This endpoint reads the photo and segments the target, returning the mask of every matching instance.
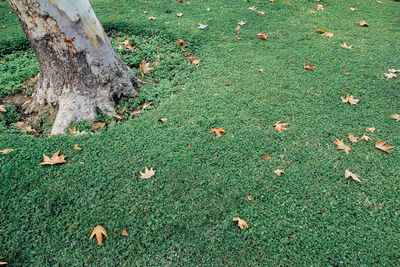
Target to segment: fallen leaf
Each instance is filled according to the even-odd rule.
[[[184,41],[185,40],[181,39],[177,41],[176,40],[176,44],[180,45],[184,45]]]
[[[345,178],[351,178],[356,181],[361,183],[361,179],[360,181],[359,176],[351,172],[347,169],[345,171]]]
[[[351,9],[349,10],[353,12],[357,11],[357,9],[352,7],[348,9]]]
[[[337,139],[333,142],[337,145],[339,146],[335,149],[341,150],[345,150],[346,154],[349,154],[349,151],[351,151],[351,148],[348,146],[344,144],[343,140],[338,140],[340,139],[334,138]]]
[[[152,64],[148,62],[146,62],[146,58],[145,60],[144,58],[139,66],[139,70],[141,71],[141,75],[144,76],[145,74],[149,74],[151,70],[152,70],[156,67],[156,63],[152,63]]]
[[[276,122],[273,126],[274,126],[276,131],[281,132],[283,130],[287,130],[287,128],[284,128],[288,125],[290,124],[288,123],[281,123],[281,121]]]
[[[265,33],[259,33],[257,34],[260,39],[266,40],[268,37],[269,36]]]
[[[60,151],[58,151],[54,153],[51,158],[50,158],[44,154],[43,155],[44,161],[38,165],[53,165],[57,164],[66,163],[64,154],[63,154],[59,156]]]
[[[130,50],[133,50],[133,48],[129,40],[124,40],[126,41],[122,42],[122,46],[123,45]]]
[[[267,155],[260,157],[263,158],[265,160],[270,159],[270,155],[269,154],[265,154]]]
[[[15,125],[16,127],[20,129],[20,133],[27,132],[36,132],[35,130],[31,128],[32,127],[28,125],[21,121],[22,122],[17,122]]]
[[[306,69],[309,70],[314,71],[314,70],[316,66],[313,66],[312,68],[311,63],[307,65],[306,66],[306,62],[305,60],[303,65],[305,70]]]
[[[220,133],[225,133],[225,130],[222,128],[217,128],[219,129],[213,128],[210,130],[210,133],[213,133],[214,132],[217,137],[221,137],[223,135]]]
[[[182,17],[183,15],[183,13],[177,13],[176,16],[178,17]]]
[[[258,69],[258,72],[262,72],[263,74],[264,70],[262,69]]]
[[[334,34],[329,32],[326,32],[321,35],[328,38],[332,38],[334,35]]]
[[[373,127],[369,127],[371,128],[367,128],[366,131],[369,132],[373,133],[376,129]]]
[[[348,103],[352,105],[357,105],[360,100],[355,98],[353,95],[351,95],[349,96],[346,92],[345,95],[347,97],[341,97],[343,103]]]
[[[128,234],[126,230],[122,230],[121,235],[126,236],[128,236]]]
[[[355,136],[353,135],[355,134],[348,133],[348,137],[351,142],[356,143],[359,141],[359,138]]]
[[[326,32],[324,31],[326,30],[321,29],[317,29],[319,30],[316,30],[316,32],[321,34]]]
[[[77,144],[75,144],[74,147],[75,150],[82,150],[82,149],[80,146],[79,148]]]
[[[285,173],[283,170],[277,169],[273,171],[275,172],[274,173],[279,176],[280,176]]]
[[[400,121],[400,114],[396,113],[389,116],[394,119],[398,122]]]
[[[245,25],[247,23],[244,21],[240,21],[237,23],[241,26]]]
[[[151,107],[151,104],[148,104],[145,102],[142,107],[142,111],[143,110],[147,109]]]
[[[160,118],[158,121],[164,122],[167,121],[167,118]]]
[[[108,239],[107,231],[101,225],[97,225],[93,230],[89,239],[89,242],[91,242],[91,241],[95,234],[99,245],[102,246],[103,235]]]
[[[369,25],[364,19],[363,21],[359,21],[358,24],[360,27],[368,27]]]
[[[396,74],[392,73],[383,73],[384,75],[387,79],[395,78],[398,76]]]
[[[4,107],[4,105],[0,105],[0,112],[7,112],[7,111]]]
[[[248,228],[247,222],[246,221],[239,218],[239,217],[235,217],[234,216],[233,221],[237,221],[238,223],[238,227],[239,225],[240,229],[243,229],[244,227]]]
[[[320,4],[319,4],[314,7],[318,10],[324,11],[325,7],[324,9],[324,5]]]
[[[198,26],[199,29],[204,29],[208,27],[208,25],[199,23]]]
[[[5,150],[1,150],[0,153],[2,153],[4,155],[9,153],[15,150],[13,149],[3,149]]]
[[[388,72],[395,73],[396,73],[400,72],[400,69],[397,69],[392,68],[388,69]]]
[[[253,199],[251,195],[247,195],[247,200],[252,201],[250,200],[254,200]]]
[[[190,63],[194,65],[199,63],[201,61],[197,59],[196,59],[194,55],[190,54],[192,55],[190,55],[186,57],[183,58],[186,59],[190,61]]]
[[[369,141],[372,140],[369,136],[367,136],[364,134],[361,138],[361,140]]]
[[[239,25],[233,30],[238,31],[240,30],[240,25]]]
[[[140,178],[144,179],[148,179],[155,175],[155,172],[152,167],[149,171],[146,166],[145,171],[144,173],[140,172]]]
[[[258,11],[256,12],[260,15],[264,15],[266,13],[262,11]]]
[[[157,18],[153,16],[147,18],[150,20],[156,20]]]
[[[385,152],[390,153],[392,152],[389,149],[395,148],[395,146],[388,145],[387,146],[386,141],[382,141],[382,143],[380,139],[376,142],[375,147],[376,148],[377,148]]]
[[[354,47],[352,46],[348,46],[346,45],[348,44],[345,43],[341,44],[341,47],[347,49],[351,49]]]
[[[252,10],[253,10],[253,11],[257,9],[255,6],[252,6],[247,9]]]
[[[0,262],[0,265],[8,265],[8,263],[6,262]],[[3,25],[2,28],[4,27]]]

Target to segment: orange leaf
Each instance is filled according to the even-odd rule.
[[[108,239],[107,231],[100,225],[97,225],[93,230],[89,239],[89,241],[90,243],[95,234],[99,245],[102,246],[102,239],[103,239],[102,235],[103,235]]]
[[[13,151],[15,149],[3,149],[5,150],[1,150],[0,153],[2,153],[4,155],[9,153]]]
[[[287,128],[284,128],[288,125],[290,124],[288,123],[281,123],[281,121],[276,122],[273,126],[274,126],[276,131],[281,132],[283,130],[287,130]]]
[[[265,160],[270,159],[270,155],[269,154],[265,154],[267,155],[260,157],[263,158]]]
[[[376,142],[375,147],[376,148],[377,148],[385,152],[390,153],[392,152],[388,149],[391,149],[395,147],[395,146],[388,145],[387,146],[386,141],[382,141],[382,143],[380,139]]]
[[[306,69],[309,70],[314,71],[314,70],[316,66],[311,66],[311,63],[307,65],[306,66],[306,62],[305,60],[303,65],[305,70]]]
[[[354,143],[357,143],[359,140],[359,138],[350,133],[348,135],[349,140]]]
[[[79,148],[77,144],[75,144],[74,147],[75,150],[82,150],[82,149],[80,146]]]
[[[122,230],[121,235],[126,236],[128,236],[128,232],[127,234],[126,230]]]
[[[373,133],[376,129],[377,128],[371,127],[369,128],[367,128],[366,131],[369,132]]]
[[[339,146],[335,149],[341,150],[345,150],[346,154],[349,154],[349,152],[351,149],[350,147],[344,144],[343,140],[338,140],[340,139],[334,138],[337,139],[333,142]]]
[[[361,140],[369,141],[372,140],[369,136],[367,136],[364,134],[361,138]]]
[[[233,220],[233,221],[237,221],[238,223],[238,227],[239,225],[240,229],[243,229],[244,227],[248,228],[247,222],[243,220],[238,217],[234,217]]]
[[[359,21],[358,24],[360,27],[368,27],[369,25],[364,19],[363,21]]]
[[[213,132],[215,133],[217,137],[221,137],[223,135],[220,133],[225,133],[225,130],[222,128],[217,128],[219,129],[213,128],[210,130],[210,133],[214,133]]]
[[[43,162],[38,165],[53,165],[57,164],[66,163],[64,154],[63,154],[59,156],[60,151],[58,151],[54,153],[51,158],[50,158],[44,154],[43,153],[44,160]]]
[[[400,121],[400,114],[396,113],[389,116],[394,119],[398,122]]]
[[[260,39],[266,40],[268,37],[269,36],[265,33],[259,33],[257,34]]]

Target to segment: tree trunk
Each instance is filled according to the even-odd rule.
[[[37,80],[37,91],[34,99],[28,111],[37,111],[44,105],[58,106],[58,112],[51,132],[52,136],[62,134],[70,122],[74,120],[95,119],[97,108],[109,115],[115,114],[113,101],[123,95],[133,97],[137,95],[137,80],[131,70],[123,63],[114,50],[108,38],[96,16],[88,0],[7,0],[22,24],[23,29],[35,52],[40,66],[40,73]]]

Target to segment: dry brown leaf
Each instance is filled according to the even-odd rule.
[[[0,262],[0,265],[8,265],[8,263],[6,262]],[[3,25],[2,28],[4,27]]]
[[[288,125],[290,124],[288,123],[281,123],[281,121],[276,122],[273,126],[274,126],[276,131],[281,132],[283,130],[287,130],[287,128],[284,128]]]
[[[164,122],[167,121],[167,118],[160,118],[158,121]]]
[[[82,149],[80,146],[79,148],[77,144],[74,145],[74,150],[82,150]]]
[[[256,12],[260,15],[264,15],[266,13],[262,11],[258,11]]]
[[[20,133],[27,132],[36,132],[35,130],[31,128],[32,127],[26,124],[24,123],[26,122],[19,121],[21,122],[17,122],[15,125],[16,127],[20,129]]]
[[[369,25],[364,19],[363,21],[359,21],[358,24],[360,27],[368,27]]]
[[[332,38],[334,35],[334,34],[329,32],[326,32],[321,35],[328,38]]]
[[[147,18],[150,20],[156,20],[157,18],[153,16]]]
[[[324,29],[319,29],[317,30],[316,31],[316,32],[321,34],[326,32],[325,31]]]
[[[364,134],[361,138],[361,140],[369,141],[372,140],[369,136],[367,136]]]
[[[96,234],[96,238],[97,240],[99,245],[102,246],[103,234],[108,240],[108,237],[106,229],[101,226],[102,225],[97,225],[93,230],[89,239],[89,243]]]
[[[72,128],[68,128],[69,132],[70,133],[76,136],[80,135],[87,134],[87,132],[77,130],[75,125],[72,125]]]
[[[139,70],[141,71],[141,75],[144,76],[145,74],[149,74],[151,70],[152,70],[156,67],[156,63],[152,63],[152,64],[148,62],[146,62],[146,58],[145,60],[144,58],[139,66]]]
[[[397,69],[392,68],[388,69],[388,72],[395,73],[396,73],[400,72],[400,69]]]
[[[348,137],[351,142],[355,143],[359,142],[359,139],[361,138],[356,137],[354,134],[348,133]]]
[[[246,221],[239,218],[239,217],[235,217],[234,216],[233,221],[237,221],[238,223],[238,227],[239,225],[240,229],[243,229],[244,227],[248,228],[247,222]]]
[[[15,150],[13,149],[3,149],[5,150],[1,150],[0,153],[2,153],[4,155],[9,153]]]
[[[184,45],[184,40],[182,39],[178,39],[180,40],[176,41],[176,44],[180,45]]]
[[[237,23],[241,26],[245,25],[247,23],[244,21],[240,21]]]
[[[344,144],[343,140],[338,140],[340,139],[334,138],[337,139],[333,142],[337,145],[339,146],[335,149],[341,150],[345,150],[346,154],[349,154],[349,151],[351,151],[351,148],[348,146]]]
[[[353,12],[357,11],[357,9],[352,7],[348,9],[351,9],[349,10]]]
[[[240,30],[240,25],[239,25],[233,30],[238,31]]]
[[[371,127],[369,128],[367,128],[366,131],[369,132],[373,133],[376,129],[377,128]]]
[[[253,11],[257,9],[255,6],[250,7],[247,9],[252,10],[253,10]]]
[[[144,179],[148,179],[155,175],[155,172],[152,167],[150,170],[149,170],[146,166],[145,171],[144,173],[140,172],[140,178]]]
[[[352,46],[348,46],[346,45],[348,44],[345,43],[341,44],[341,47],[347,49],[351,49],[354,47]]]
[[[388,145],[387,146],[386,141],[382,141],[382,143],[380,139],[376,142],[375,147],[376,148],[388,153],[391,153],[390,149],[395,148],[395,146]]]
[[[353,95],[351,95],[349,96],[346,92],[345,95],[347,97],[343,98],[345,97],[341,97],[343,103],[348,103],[352,105],[357,105],[360,100],[355,98]]]
[[[323,4],[319,4],[314,7],[318,10],[324,11],[324,9],[325,9]]]
[[[222,128],[217,128],[219,129],[213,128],[210,130],[210,133],[213,133],[214,132],[217,137],[221,137],[223,135],[220,133],[225,133],[225,130]]]
[[[400,114],[396,113],[389,116],[394,119],[398,122],[400,121]]]
[[[51,158],[50,158],[44,154],[43,155],[44,161],[38,165],[53,165],[57,164],[66,163],[64,154],[60,155],[59,156],[60,151],[58,151],[54,153]]]
[[[251,195],[247,195],[247,199],[250,201],[253,200],[253,199]]]
[[[275,172],[274,173],[279,176],[283,175],[281,174],[285,174],[285,172],[283,170],[277,169],[273,171]]]
[[[263,158],[265,160],[270,159],[270,155],[269,154],[265,154],[267,155],[260,157]]]
[[[360,183],[361,183],[361,179],[360,181],[359,176],[351,172],[347,169],[345,171],[345,178],[351,178],[356,181]]]
[[[7,112],[7,111],[4,107],[4,105],[0,105],[0,112]]]
[[[304,69],[314,71],[314,70],[316,66],[311,66],[311,63],[307,65],[306,66],[306,61],[304,61],[304,65],[303,63]]]
[[[395,78],[398,76],[396,74],[392,73],[383,73],[386,78],[389,79]]]
[[[176,16],[178,17],[182,17],[183,15],[183,13],[177,13]]]

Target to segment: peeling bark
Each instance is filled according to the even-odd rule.
[[[122,96],[135,97],[137,93],[137,84],[138,80],[130,69],[123,63],[114,50],[108,38],[96,16],[88,0],[7,0],[22,24],[23,29],[35,52],[40,66],[40,72],[37,83],[37,90],[34,100],[26,112],[37,111],[45,105],[58,106],[59,109],[51,132],[52,136],[62,134],[72,120],[78,121],[86,119],[94,120],[97,108],[109,115],[115,114],[114,107],[114,100]]]

